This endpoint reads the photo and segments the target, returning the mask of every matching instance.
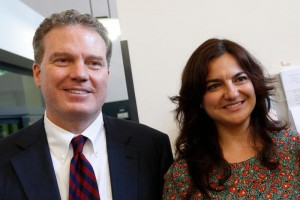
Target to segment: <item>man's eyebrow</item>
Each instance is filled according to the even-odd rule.
[[[51,59],[62,56],[68,56],[68,57],[72,55],[66,52],[56,52],[50,55],[50,59]]]
[[[102,56],[94,55],[87,55],[86,54],[85,59],[93,59],[100,60],[104,60],[106,59]]]
[[[100,60],[101,61],[105,59],[101,56],[97,56],[91,55],[92,56],[87,56],[87,59],[93,59]]]
[[[58,57],[64,56],[68,57],[72,57],[72,54],[71,54],[67,52],[56,52],[50,55],[50,59],[52,59]],[[91,55],[89,56],[87,56],[86,59],[93,59],[101,61],[105,59],[101,56]]]

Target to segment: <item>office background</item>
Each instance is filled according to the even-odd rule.
[[[254,0],[250,1],[230,0],[225,1],[215,0],[154,0],[150,1],[132,0],[109,1],[110,6],[116,10],[115,15],[120,21],[121,33],[121,40],[127,40],[129,49],[132,73],[138,112],[140,122],[167,133],[173,142],[177,134],[178,130],[174,120],[172,111],[175,107],[168,98],[178,93],[181,73],[188,58],[197,46],[210,37],[226,38],[236,41],[244,46],[258,58],[271,74],[278,74],[284,64],[300,64],[300,37],[300,2],[296,0],[285,1],[281,0]],[[40,22],[40,18],[34,17],[16,11],[13,15],[23,15],[24,20],[32,21],[36,24]],[[17,55],[24,47],[23,45],[31,47],[31,38],[27,38],[22,46],[18,41],[19,35],[17,35]],[[108,5],[98,4],[100,0],[92,0],[93,11]],[[23,25],[19,23],[18,27],[10,27],[2,30],[11,30],[16,31]],[[89,12],[89,1],[80,1],[85,3],[84,9]],[[5,31],[1,31],[0,46],[5,42],[3,35]],[[27,37],[25,32],[21,33],[23,39]],[[11,19],[3,16],[3,9],[1,19]],[[35,14],[40,17],[39,13]]]
[[[135,86],[135,91],[140,122],[147,124],[164,132],[168,133],[173,143],[178,131],[173,118],[172,110],[176,107],[167,98],[178,93],[181,73],[188,58],[198,45],[211,37],[227,38],[236,41],[244,46],[258,58],[271,74],[277,74],[282,68],[282,62],[294,65],[300,64],[300,1],[294,0],[253,0],[249,1],[231,0],[222,1],[218,0],[154,0],[150,1],[130,0],[116,0],[122,33],[122,38],[128,40],[131,59],[133,78]]]

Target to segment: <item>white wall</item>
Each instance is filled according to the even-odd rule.
[[[11,1],[0,0],[0,26],[1,30],[0,35],[0,48],[18,55],[31,59],[33,59],[32,38],[34,34],[35,30],[43,19],[43,17],[18,0],[9,0]]]
[[[281,61],[288,62],[292,64],[300,64],[300,1],[296,0],[247,0],[228,0],[224,1],[216,0],[153,0],[149,1],[143,0],[117,0],[118,15],[120,20],[122,35],[122,39],[128,40],[139,116],[141,122],[169,134],[172,142],[177,135],[177,129],[173,119],[172,111],[175,107],[167,98],[178,93],[181,73],[188,58],[197,46],[211,37],[225,38],[233,40],[244,46],[258,58],[267,68],[270,73],[278,73],[281,68]]]

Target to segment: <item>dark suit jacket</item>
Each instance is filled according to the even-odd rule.
[[[104,116],[104,124],[106,132],[108,156],[113,199],[116,200],[133,200],[137,199],[142,200],[154,200],[161,199],[163,183],[163,175],[172,163],[173,159],[168,136],[158,131],[146,126],[132,122]],[[31,126],[0,140],[0,200],[21,200],[25,199],[32,200],[59,200],[60,196],[44,127],[43,118]]]

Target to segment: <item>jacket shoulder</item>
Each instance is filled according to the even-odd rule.
[[[26,147],[26,146],[30,145],[32,141],[33,141],[38,137],[39,137],[44,130],[44,127],[43,118],[33,124],[25,128],[21,129],[14,133],[10,134],[10,135],[0,139],[0,155],[5,152],[7,153],[8,152],[4,149],[9,149],[9,150],[13,149],[16,145],[20,145],[20,144]]]
[[[118,131],[122,130],[123,133],[137,134],[141,136],[147,134],[147,135],[151,135],[155,137],[163,137],[167,136],[166,134],[160,131],[146,125],[132,121],[128,120],[120,119],[113,117],[108,116],[104,116],[104,124],[105,128],[114,131],[114,130]]]

